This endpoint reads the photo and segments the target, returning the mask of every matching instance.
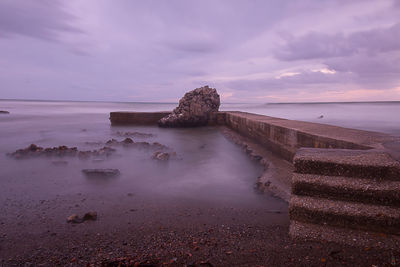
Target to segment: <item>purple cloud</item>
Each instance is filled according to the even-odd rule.
[[[361,53],[369,55],[383,52],[400,51],[400,23],[398,23],[386,28],[378,28],[365,31],[358,31],[346,36],[342,33],[331,34],[312,32],[297,38],[292,36],[287,37],[285,45],[277,51],[275,55],[278,59],[287,61],[300,60],[305,60],[336,57],[345,57]]]
[[[64,10],[63,2],[58,0],[45,0],[31,1],[9,0],[4,0],[0,2],[0,37],[11,37],[16,35],[20,35],[49,40],[57,40],[59,32],[83,33],[78,28],[72,25],[76,18]]]
[[[400,86],[400,11],[398,1],[386,0],[377,1],[371,0],[348,1],[342,0],[308,0],[269,1],[253,0],[189,1],[183,0],[155,1],[39,0],[35,1],[5,0],[0,2],[0,98],[21,98],[132,101],[177,101],[185,91],[207,84],[214,86],[227,97],[226,101],[263,101],[265,94],[296,98],[299,93],[321,94],[333,88],[350,91],[355,88],[381,90],[383,95]]]

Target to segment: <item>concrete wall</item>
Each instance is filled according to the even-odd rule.
[[[321,148],[358,149],[368,149],[375,148],[384,136],[384,134],[361,131],[328,125],[294,121],[240,112],[224,112],[224,115],[219,114],[219,119],[217,124],[223,124],[266,147],[282,158],[291,162],[297,150],[302,147]],[[310,130],[310,125],[313,128],[319,128],[320,133]],[[221,123],[223,116],[225,121]],[[355,135],[361,138],[353,138]]]
[[[125,124],[138,125],[156,125],[159,119],[171,113],[166,111],[167,112],[111,112],[110,114],[110,118],[109,118],[112,125],[121,125]]]

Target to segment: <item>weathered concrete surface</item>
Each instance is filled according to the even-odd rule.
[[[257,141],[288,161],[292,161],[297,149],[302,147],[321,148],[358,149],[384,149],[383,143],[393,142],[396,138],[384,133],[371,132],[334,126],[330,125],[313,123],[283,119],[260,115],[241,112],[225,112],[225,124],[236,131]]]
[[[156,125],[159,120],[163,117],[171,113],[167,111],[162,111],[164,112],[111,112],[110,114],[110,118],[109,118],[112,125],[124,124],[139,125]]]
[[[377,204],[387,206],[393,206],[400,207],[400,181],[392,181],[358,178],[354,178],[335,176],[326,176],[314,174],[304,174],[294,173],[292,179],[292,191],[293,195],[302,196],[317,196],[321,198],[336,200],[343,200],[371,204]]]
[[[320,174],[318,175],[339,176],[365,178],[384,180],[400,180],[400,163],[392,158],[388,153],[382,151],[372,150],[357,150],[335,149],[320,149],[300,148],[294,158],[293,162],[297,173]]]
[[[218,126],[221,133],[236,144],[242,147],[245,152],[254,160],[259,161],[264,168],[263,173],[259,176],[255,185],[259,190],[270,193],[288,202],[290,199],[291,177],[293,170],[293,164],[278,157],[269,150],[253,140],[234,131],[225,126]]]
[[[312,239],[320,239],[322,235],[324,240],[347,243],[348,238],[337,240],[338,233],[342,233],[350,228],[356,230],[346,232],[353,239],[360,239],[359,244],[365,244],[374,234],[390,234],[384,241],[384,247],[393,247],[399,243],[400,231],[400,163],[382,150],[374,149],[368,150],[322,149],[300,148],[294,158],[294,171],[292,179],[292,193],[290,203],[290,234],[293,238]],[[330,227],[330,234],[321,233],[321,225]]]

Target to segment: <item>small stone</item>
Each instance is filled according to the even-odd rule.
[[[88,212],[83,216],[83,220],[85,221],[90,220],[97,220],[97,212]]]
[[[10,112],[9,111],[1,110],[0,109],[0,114],[10,114]]]
[[[67,222],[70,223],[83,223],[81,222],[85,221],[76,214],[73,214],[67,218]]]

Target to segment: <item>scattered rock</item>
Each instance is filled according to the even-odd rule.
[[[157,151],[153,154],[152,158],[157,160],[164,161],[168,160],[170,158],[170,154],[165,152]]]
[[[325,118],[323,117],[325,116],[321,115],[317,118],[320,119]]]
[[[97,220],[97,212],[92,212],[94,211],[85,213],[84,217],[83,215],[83,219],[84,221],[91,220]]]
[[[25,158],[35,156],[74,156],[76,155],[78,151],[76,147],[72,147],[70,148],[66,146],[62,146],[50,148],[45,148],[38,146],[35,144],[31,144],[31,145],[24,149],[19,149],[12,153],[8,154],[10,156],[18,159],[23,158]]]
[[[78,157],[84,159],[88,158],[92,156],[101,157],[108,157],[112,155],[116,150],[110,147],[105,146],[105,147],[102,148],[98,150],[88,151],[80,151],[79,150]]]
[[[180,99],[178,107],[175,108],[172,113],[165,117],[159,120],[158,124],[162,127],[189,127],[202,126],[207,124],[209,120],[210,113],[218,111],[220,104],[220,98],[215,88],[209,88],[208,85],[191,91],[186,93],[183,98]]]
[[[81,222],[85,221],[76,214],[73,214],[67,218],[67,223],[83,223]]]
[[[91,221],[97,220],[97,212],[87,212],[82,218],[76,214],[73,214],[67,218],[67,223],[83,223],[84,221],[93,220]]]
[[[122,145],[126,147],[140,148],[147,149],[157,149],[159,150],[168,149],[168,147],[157,142],[150,143],[148,142],[135,142],[130,138],[126,138],[122,141],[119,141],[115,139],[111,139],[106,142],[107,145],[113,146]]]
[[[98,150],[88,151],[78,151],[77,147],[68,147],[64,145],[56,147],[50,148],[44,148],[36,145],[36,144],[32,144],[25,149],[19,149],[12,153],[7,154],[10,156],[18,159],[31,157],[36,156],[46,156],[51,157],[58,156],[56,157],[73,156],[77,156],[81,158],[87,158],[92,156],[101,157],[107,157],[114,153],[116,150],[112,148],[108,147],[104,147]]]
[[[123,137],[137,137],[146,138],[155,136],[153,134],[137,132],[122,132],[118,131],[117,133],[116,131],[116,135]]]
[[[0,114],[10,114],[10,112],[9,111],[1,110],[0,109]]]
[[[120,173],[121,172],[117,169],[83,169],[82,171],[86,176],[91,177],[111,177],[118,176]]]

